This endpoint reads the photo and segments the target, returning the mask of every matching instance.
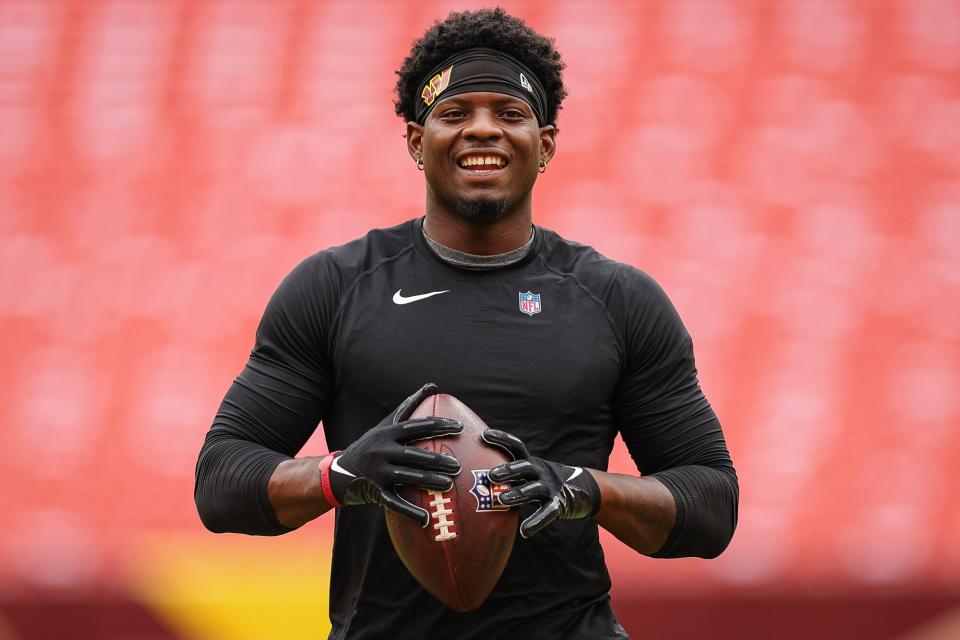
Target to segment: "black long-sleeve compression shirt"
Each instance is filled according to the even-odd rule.
[[[620,432],[641,474],[659,477],[677,501],[677,522],[657,557],[715,556],[727,546],[737,522],[738,482],[717,417],[699,387],[690,337],[664,292],[645,274],[538,227],[529,255],[507,267],[481,271],[458,268],[439,259],[425,244],[418,219],[311,256],[285,279],[267,306],[248,364],[229,389],[201,451],[197,467],[196,502],[203,521],[210,530],[272,535],[289,530],[277,521],[267,498],[267,483],[277,464],[298,452],[322,419],[329,449],[344,449],[424,382],[431,381],[468,404],[490,425],[522,438],[532,454],[568,464],[605,470],[615,436]],[[416,584],[393,552],[380,510],[373,506],[338,510],[331,591],[332,637],[375,637],[401,629],[437,635],[447,631],[483,638],[525,628],[524,621],[544,612],[554,621],[559,637],[620,637],[608,601],[609,582],[595,522],[559,521],[527,541],[519,536],[504,574],[490,598],[477,613],[457,614],[446,610]],[[402,611],[419,610],[414,627]],[[529,604],[521,610],[512,605],[518,598]],[[537,633],[549,633],[540,620]]]

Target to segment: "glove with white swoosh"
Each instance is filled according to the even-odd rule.
[[[539,503],[539,508],[520,524],[520,535],[525,538],[531,537],[555,520],[572,520],[592,517],[599,510],[601,498],[599,486],[590,473],[580,467],[573,467],[530,455],[524,444],[519,438],[500,430],[488,429],[481,436],[484,442],[505,450],[515,459],[488,471],[488,476],[493,482],[514,484],[511,489],[500,494],[499,499],[502,504],[510,506],[533,502]]]
[[[327,502],[335,507],[376,504],[413,520],[422,526],[429,524],[430,517],[427,511],[408,502],[397,493],[395,485],[409,485],[441,491],[449,490],[453,483],[453,478],[460,470],[460,463],[453,457],[406,445],[413,441],[455,434],[463,431],[463,425],[457,421],[436,417],[408,419],[424,399],[439,392],[436,384],[428,383],[401,403],[399,407],[343,451],[330,453],[319,462],[322,489]]]

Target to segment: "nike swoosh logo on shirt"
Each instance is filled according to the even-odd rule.
[[[348,471],[340,466],[338,461],[339,459],[339,455],[332,460],[330,468],[334,471],[352,477],[356,477],[356,475]]]
[[[400,305],[408,304],[410,303],[419,301],[433,296],[443,294],[449,292],[450,290],[437,291],[406,297],[402,296],[401,293],[402,289],[399,289],[394,295],[392,299],[395,304]]]

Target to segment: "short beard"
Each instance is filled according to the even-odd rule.
[[[508,214],[508,201],[505,197],[493,200],[470,200],[457,198],[455,202],[455,210],[459,216],[472,222],[484,224],[491,224],[501,220]]]

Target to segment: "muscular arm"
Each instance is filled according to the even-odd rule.
[[[316,263],[305,261],[286,277],[270,301],[257,331],[256,344],[244,369],[228,389],[202,447],[196,469],[195,499],[200,519],[213,532],[233,532],[257,535],[283,534],[326,511],[329,507],[319,496],[319,472],[314,458],[293,459],[317,426],[328,405],[333,381],[326,355],[323,325],[332,305],[322,298],[332,286],[318,280]]]
[[[627,402],[620,408],[623,412],[621,434],[642,475],[638,478],[604,473],[598,479],[602,496],[598,522],[621,540],[638,551],[656,557],[716,557],[728,546],[736,526],[739,494],[738,481],[718,419],[701,391],[692,364],[692,346],[684,349],[689,355],[691,366],[680,365],[682,372],[664,373],[668,378],[677,376],[669,391],[640,407],[633,407]],[[640,398],[638,394],[627,394],[628,398]]]
[[[637,477],[588,469],[600,488],[601,496],[601,506],[594,518],[598,524],[609,531],[620,540],[638,552],[647,555],[653,555],[663,547],[674,525],[676,518],[676,503],[671,492],[654,477]]]
[[[711,558],[718,556],[730,542],[736,525],[738,489],[736,475],[731,471],[720,471],[707,467],[692,465],[685,468],[674,468],[666,480],[656,475],[639,477],[588,470],[597,482],[601,492],[601,506],[594,519],[617,538],[638,552],[652,557],[679,557],[692,556]]]
[[[645,278],[634,278],[632,295],[624,301],[628,309],[625,336],[627,358],[624,376],[614,397],[615,420],[642,477],[594,473],[602,492],[601,508],[596,517],[599,523],[637,551],[656,557],[716,557],[728,546],[737,523],[739,486],[719,420],[699,385],[690,336],[668,298],[655,283]]]
[[[207,528],[215,532],[232,532],[256,535],[278,535],[300,525],[327,510],[322,498],[314,498],[319,492],[319,472],[313,458],[292,459],[317,427],[325,400],[318,390],[322,388],[299,372],[281,366],[271,357],[265,357],[258,346],[244,369],[228,390],[202,448],[197,467],[195,497],[199,515]]]

